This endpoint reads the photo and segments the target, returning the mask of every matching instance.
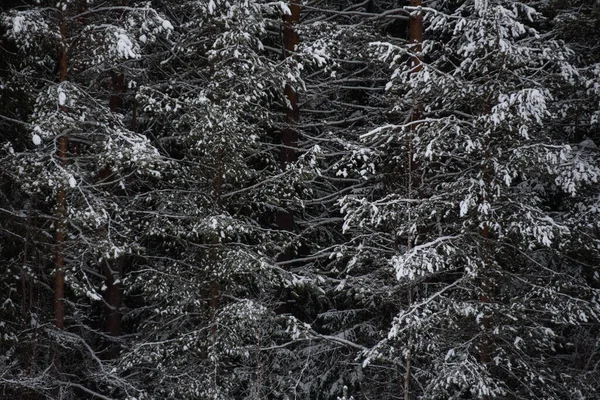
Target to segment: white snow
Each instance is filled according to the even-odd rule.
[[[468,213],[470,204],[470,198],[468,198],[460,202],[460,216],[462,217],[466,215]]]
[[[33,134],[32,139],[34,145],[39,146],[42,142],[41,137],[37,134]]]
[[[121,32],[115,32],[115,36],[117,39],[117,44],[116,51],[119,56],[125,59],[135,58],[139,58],[139,54],[134,51],[134,45],[130,39],[125,33]]]
[[[292,15],[292,13],[290,9],[286,3],[282,2],[280,2],[279,5],[282,11],[285,15]]]
[[[76,187],[77,183],[76,179],[72,176],[70,176],[69,179],[69,186],[73,188]]]
[[[23,30],[23,24],[25,21],[24,17],[20,15],[18,15],[14,17],[12,22],[13,24],[13,33],[17,34]]]
[[[59,103],[62,107],[63,106],[66,104],[66,94],[61,89],[59,92],[59,98],[58,96]]]
[[[89,289],[86,293],[86,294],[89,298],[93,300],[98,301],[102,300],[102,297],[96,293],[90,290]]]

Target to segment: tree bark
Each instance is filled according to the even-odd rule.
[[[284,91],[285,97],[289,103],[286,108],[285,127],[282,132],[281,140],[283,145],[280,155],[281,169],[285,169],[288,164],[297,160],[296,147],[297,149],[298,135],[297,126],[299,119],[299,104],[298,106],[299,97],[297,91],[287,82]],[[291,15],[284,15],[283,41],[285,57],[290,57],[299,43],[299,36],[295,29],[300,20],[300,11],[301,9],[299,0],[291,0],[290,7]]]
[[[123,297],[121,280],[123,271],[123,257],[113,261],[117,268],[113,269],[110,265],[106,266],[106,276],[107,288],[106,299],[109,306],[106,311],[105,330],[108,333],[114,336],[118,336],[121,331],[121,309]]]
[[[285,126],[281,134],[281,141],[282,147],[280,153],[280,164],[282,169],[285,170],[287,166],[297,160],[298,132],[297,127],[299,119],[299,97],[297,91],[287,82],[284,91],[285,98],[289,104],[286,105],[285,120]],[[301,7],[299,0],[291,0],[290,7],[291,15],[284,15],[283,35],[284,57],[290,57],[299,43],[299,36],[295,29],[295,25],[299,24]],[[276,212],[276,223],[279,229],[292,231],[294,227],[294,219],[291,211],[290,210]]]
[[[105,272],[107,289],[105,296],[106,305],[104,329],[110,336],[119,336],[121,333],[121,328],[123,293],[122,281],[124,260],[122,256],[114,260],[110,261],[106,261]],[[115,343],[110,343],[107,352],[108,358],[114,358],[118,357],[119,351],[119,346]],[[112,264],[117,267],[114,270]]]
[[[123,95],[125,91],[125,81],[124,74],[113,71],[111,75],[112,92],[109,101],[109,107],[112,112],[118,113],[122,113],[124,110],[124,104]]]
[[[105,316],[105,331],[112,336],[119,336],[121,333],[121,326],[122,314],[121,309],[123,301],[123,288],[122,284],[124,264],[125,261],[122,255],[111,262],[107,262],[105,268],[106,284],[107,288],[105,298],[107,304]],[[124,94],[126,89],[125,80],[125,74],[117,71],[111,71],[111,95],[109,99],[109,107],[112,113],[124,113]],[[109,349],[109,358],[117,358],[119,349],[117,345],[112,344]],[[101,180],[108,179],[113,174],[108,167],[107,169],[100,172]],[[123,18],[125,14],[123,9],[116,18]],[[122,0],[121,5],[126,6],[128,1]],[[107,176],[102,176],[103,171]]]
[[[423,18],[421,10],[412,10],[410,15],[409,24],[409,41],[410,49],[413,54],[410,59],[411,73],[417,73],[422,70],[421,56],[423,35]],[[407,192],[409,198],[412,198],[415,184],[413,177],[416,166],[413,159],[413,139],[417,126],[416,124],[411,124],[408,140],[408,158],[407,163],[408,173]],[[412,363],[412,358],[410,347],[406,357],[406,370],[404,378],[404,400],[411,400]],[[411,122],[418,121],[422,113],[422,104],[418,98],[411,113]],[[407,247],[409,252],[413,248],[414,236],[409,233]],[[422,0],[410,0],[410,7],[420,7],[422,4]],[[412,302],[412,287],[408,287],[408,299],[409,307]],[[412,337],[408,345],[412,346]]]
[[[106,304],[104,330],[111,336],[119,336],[121,332],[121,323],[122,315],[121,310],[123,299],[123,291],[122,280],[123,276],[124,260],[123,256],[121,256],[111,261],[106,261],[105,269],[106,285],[107,287],[105,297]],[[111,74],[111,82],[112,86],[111,95],[109,99],[109,107],[112,113],[117,113],[124,112],[124,102],[123,97],[125,89],[125,81],[124,74],[113,71]],[[111,179],[112,171],[108,167],[100,171],[99,177],[100,181],[106,181]],[[119,347],[113,343],[108,347],[108,358],[114,358],[118,357]]]
[[[56,243],[55,266],[54,308],[55,322],[55,326],[59,329],[64,329],[64,321],[65,317],[64,306],[65,278],[65,266],[64,251],[66,236],[66,215],[67,209],[66,192],[63,184],[58,188],[57,195],[57,215],[56,234],[55,239]],[[60,79],[61,83],[67,81],[68,63],[68,57],[66,41],[67,28],[66,23],[63,17],[60,23],[60,32],[62,40],[62,44],[59,61]],[[68,144],[68,137],[63,133],[58,140],[58,150],[57,155],[61,167],[66,167],[67,162]],[[66,113],[67,109],[65,105],[60,105],[61,112]]]
[[[413,52],[413,57],[411,57],[411,66],[415,68],[414,72],[420,71],[422,68],[420,54],[422,50],[423,32],[423,15],[421,9],[411,10],[409,22],[409,37],[412,54]],[[410,0],[410,7],[416,7],[418,8],[422,6],[422,0]]]

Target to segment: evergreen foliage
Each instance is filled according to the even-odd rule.
[[[171,2],[122,0],[7,1],[0,9],[0,209],[0,397],[10,399],[557,399],[595,399],[600,385],[600,103],[600,8],[595,1],[430,0],[341,2],[185,0]]]

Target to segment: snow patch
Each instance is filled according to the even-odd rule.
[[[115,36],[117,41],[116,51],[117,55],[125,59],[132,59],[139,58],[139,54],[134,51],[134,44],[126,34],[122,32],[115,32]]]
[[[59,95],[58,97],[59,103],[62,107],[63,106],[66,104],[66,93],[59,89]]]
[[[279,5],[283,13],[283,14],[288,15],[292,15],[292,13],[289,7],[286,3],[282,2],[279,2]]]
[[[24,30],[24,25],[25,19],[22,15],[18,15],[13,18],[12,22],[13,28],[13,33],[16,34]]]

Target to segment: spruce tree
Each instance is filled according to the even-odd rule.
[[[394,69],[388,88],[397,97],[393,109],[405,115],[405,123],[384,125],[363,134],[364,139],[379,147],[388,159],[413,167],[400,167],[406,181],[413,181],[414,190],[402,189],[372,201],[362,198],[347,198],[344,202],[347,226],[365,225],[379,230],[391,225],[388,235],[397,238],[398,250],[388,261],[407,296],[384,339],[366,354],[365,364],[375,360],[396,359],[405,371],[412,364],[411,395],[421,398],[531,398],[535,396],[558,399],[592,395],[594,375],[581,379],[586,366],[576,361],[565,365],[563,357],[575,346],[573,336],[579,330],[594,329],[598,322],[597,289],[586,277],[584,261],[571,257],[572,244],[590,239],[566,204],[584,202],[598,178],[598,162],[586,152],[573,146],[547,128],[561,118],[559,95],[563,84],[576,81],[578,72],[571,63],[573,51],[541,29],[542,15],[523,3],[500,1],[468,1],[442,4],[439,8],[411,7],[412,13],[425,13],[426,34],[422,54],[387,43],[376,44]],[[416,70],[410,59],[416,57],[423,61]],[[402,377],[399,384],[410,385]]]

